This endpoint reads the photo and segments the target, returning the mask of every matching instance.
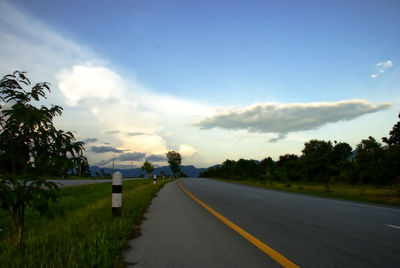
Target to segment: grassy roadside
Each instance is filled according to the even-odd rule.
[[[400,206],[400,186],[387,186],[378,188],[373,185],[355,185],[339,183],[333,184],[304,183],[300,182],[290,182],[286,183],[273,181],[264,182],[255,180],[235,180],[217,179],[223,181],[243,184],[270,189],[306,194],[338,199],[348,200],[361,202],[365,202],[396,206]]]
[[[154,186],[150,180],[140,180],[136,181],[123,181],[123,207],[122,216],[114,219],[111,214],[111,184],[99,184],[61,188],[61,199],[57,205],[59,210],[63,209],[64,215],[58,215],[51,219],[43,217],[29,210],[26,218],[25,253],[17,252],[10,242],[10,234],[11,226],[7,216],[2,210],[0,214],[0,228],[4,229],[0,237],[0,267],[113,267],[121,262],[121,253],[126,243],[133,226],[138,223],[145,208],[163,185],[168,181],[160,181]]]

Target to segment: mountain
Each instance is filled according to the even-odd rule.
[[[100,175],[100,170],[103,169],[105,173],[107,173],[111,174],[116,171],[120,171],[124,178],[125,177],[137,177],[142,176],[140,175],[146,176],[147,174],[139,168],[129,169],[117,169],[107,168],[103,168],[96,166],[91,166],[90,169],[92,176],[96,176],[95,175],[97,171]],[[188,177],[192,177],[197,178],[202,171],[207,170],[204,168],[197,168],[191,165],[187,166],[181,166],[181,171],[185,173]],[[156,167],[152,173],[154,175],[160,176],[162,171],[163,173],[167,175],[174,175],[171,171],[169,166],[165,166],[161,167]]]

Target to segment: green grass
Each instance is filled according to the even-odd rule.
[[[155,187],[149,180],[140,180],[136,181],[124,181],[123,186],[123,209],[121,217],[113,218],[111,214],[111,187],[109,183],[61,188],[62,197],[56,206],[64,211],[64,215],[58,215],[51,219],[41,216],[29,210],[26,216],[25,253],[18,252],[12,245],[10,237],[11,223],[4,211],[0,211],[0,228],[4,229],[0,238],[0,267],[113,267],[122,263],[121,254],[134,225],[138,224],[146,207],[162,186],[168,181],[158,182]]]
[[[340,183],[327,184],[317,183],[291,182],[285,182],[287,183],[272,181],[264,182],[257,180],[227,180],[223,179],[223,181],[238,183],[259,187],[298,193],[321,196],[325,197],[348,200],[363,202],[367,202],[395,206],[400,206],[400,186],[393,186],[377,187],[373,185],[355,185]]]

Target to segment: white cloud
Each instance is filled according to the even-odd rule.
[[[391,60],[388,60],[384,62],[380,62],[376,64],[376,68],[377,66],[379,69],[377,73],[370,75],[371,78],[374,79],[378,77],[380,75],[384,73],[385,73],[386,70],[394,66]]]
[[[193,147],[189,145],[183,144],[179,146],[179,150],[178,151],[182,156],[183,157],[189,157],[194,155],[198,153],[198,151]]]
[[[74,106],[78,105],[79,101],[84,99],[99,100],[108,100],[121,97],[122,95],[124,86],[121,78],[117,74],[106,68],[101,66],[95,66],[90,63],[82,65],[75,65],[70,69],[64,69],[56,76],[59,81],[58,85],[65,96],[69,105]]]
[[[57,127],[69,130],[77,130],[76,136],[85,138],[89,137],[109,142],[111,146],[125,150],[139,151],[149,155],[153,154],[162,155],[168,150],[169,146],[166,139],[174,140],[171,146],[182,143],[178,134],[190,128],[190,122],[195,118],[212,113],[212,109],[206,105],[158,93],[141,85],[135,78],[134,73],[122,78],[118,73],[108,66],[106,62],[85,46],[64,37],[38,19],[26,13],[22,12],[5,1],[0,1],[0,59],[0,71],[4,75],[17,70],[27,71],[32,82],[47,81],[52,83],[52,92],[46,102],[60,105],[64,107],[63,116],[57,119]],[[88,149],[88,159],[92,162],[102,160]],[[107,135],[104,130],[116,130],[120,132],[113,135]],[[168,136],[167,133],[177,133]]]
[[[291,104],[261,103],[255,104],[248,107],[240,108],[231,108],[204,119],[194,124],[203,129],[220,128],[234,130],[247,130],[248,132],[263,133],[275,133],[279,136],[270,140],[273,141],[285,137],[286,134],[291,132],[315,129],[320,127],[328,123],[333,123],[345,120],[351,120],[364,114],[376,112],[391,107],[389,103],[374,103],[364,100],[350,100],[346,101],[313,103],[295,103]]]
[[[393,66],[393,64],[391,60],[389,60],[385,62],[380,62],[375,65],[379,67],[381,66],[385,69],[387,69]]]

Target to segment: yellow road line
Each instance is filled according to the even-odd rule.
[[[179,185],[182,190],[193,199],[211,213],[219,219],[246,239],[251,243],[257,247],[266,254],[281,265],[281,266],[289,268],[299,268],[299,266],[292,262],[288,259],[250,234],[217,212],[201,201],[182,186],[181,182],[179,182]]]

